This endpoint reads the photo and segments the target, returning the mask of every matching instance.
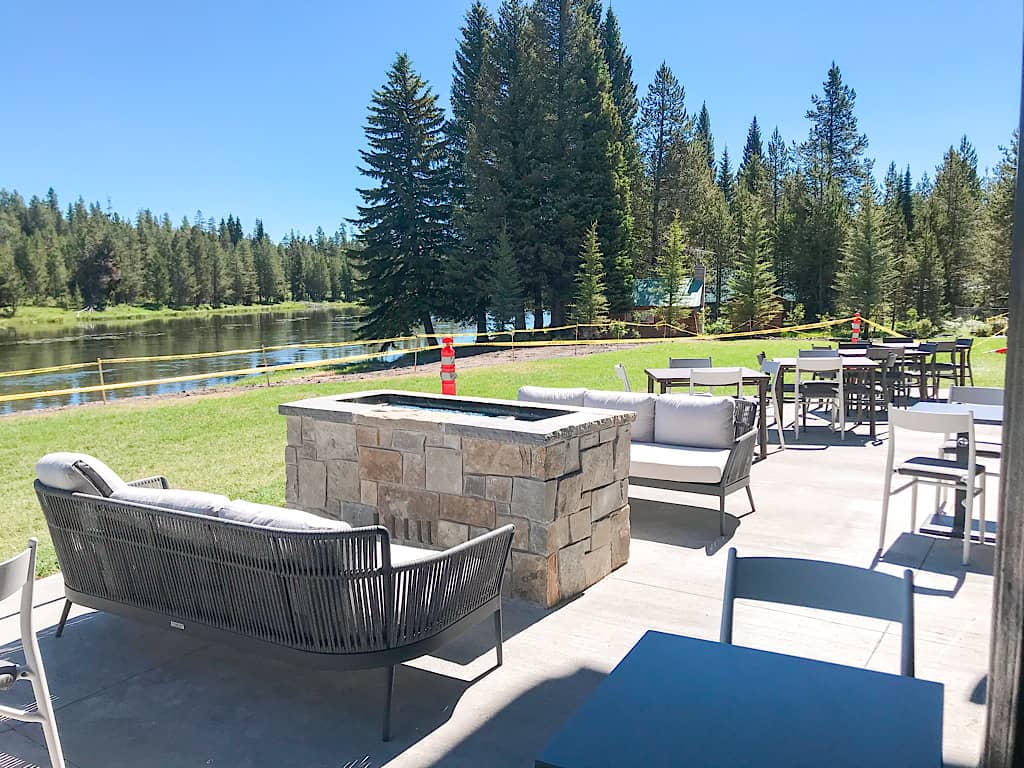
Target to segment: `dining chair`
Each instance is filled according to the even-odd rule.
[[[952,386],[959,384],[960,376],[959,353],[957,340],[935,342],[935,354],[932,364],[932,373],[934,384],[935,397],[937,397],[942,380],[950,381]]]
[[[769,375],[768,392],[768,396],[771,404],[776,425],[781,449],[785,451],[784,433],[784,419],[782,405],[778,399],[777,382],[781,372],[781,365],[778,361],[764,359],[760,361],[760,371]]]
[[[712,394],[714,387],[735,386],[736,397],[742,397],[743,373],[743,368],[692,368],[690,372],[689,391],[691,395],[698,394],[694,391],[696,387],[708,387],[708,394]]]
[[[935,342],[921,342],[916,347],[913,355],[908,355],[904,370],[906,375],[911,379],[917,378],[920,398],[929,400],[931,392],[930,380],[933,374],[932,367],[935,361],[936,347]]]
[[[614,367],[617,376],[623,384],[623,388],[625,392],[632,392],[627,372],[624,365],[620,363],[616,363]]]
[[[963,366],[963,372],[965,376],[965,380],[969,381],[971,386],[974,386],[973,370],[972,365],[972,353],[974,338],[961,338],[956,340],[958,349],[965,349],[965,354]]]
[[[736,598],[838,612],[901,623],[901,675],[911,677],[915,675],[913,572],[905,569],[902,578],[878,571],[837,563],[783,557],[738,557],[736,548],[730,548],[728,555],[720,633],[720,643],[733,644],[734,605]]]
[[[838,343],[838,348],[842,350],[867,350],[871,346],[869,342],[854,342],[852,341],[848,342],[842,341]]]
[[[0,691],[6,690],[19,681],[28,681],[32,686],[35,702],[35,710],[24,710],[0,704],[0,716],[27,723],[39,723],[42,727],[45,742],[53,768],[64,768],[65,763],[44,668],[33,623],[33,592],[37,543],[37,538],[30,538],[25,551],[0,564],[0,601],[21,591],[19,620],[22,648],[25,659],[23,664],[0,660]]]
[[[708,368],[712,367],[712,357],[692,358],[673,358],[669,357],[669,368]]]
[[[968,509],[963,540],[962,564],[967,565],[969,561],[974,499],[979,496],[981,540],[984,544],[985,518],[985,466],[977,464],[977,456],[973,415],[968,411],[961,413],[931,413],[900,409],[890,406],[888,413],[889,435],[882,504],[882,509],[878,552],[883,552],[889,504],[891,497],[909,488],[911,492],[910,517],[910,530],[916,530],[918,484],[935,485],[937,507],[943,486],[966,493]],[[966,433],[968,437],[968,459],[966,468],[955,460],[923,456],[913,456],[896,465],[895,460],[896,438],[899,430],[945,435]],[[907,482],[896,489],[892,488],[893,476],[907,477]]]
[[[826,357],[812,354],[815,350],[800,350],[796,359],[795,374],[795,408],[794,430],[796,439],[799,439],[802,418],[805,430],[808,404],[810,400],[831,402],[831,426],[834,430],[838,414],[841,422],[841,439],[845,439],[846,420],[844,380],[842,360],[836,351]],[[808,381],[803,377],[809,373],[812,378]]]
[[[949,391],[948,402],[1000,406],[1004,405],[1004,389],[993,387],[952,386]],[[978,457],[998,459],[1002,457],[1002,441],[976,440],[976,449]],[[951,454],[955,455],[958,449],[957,437],[946,434],[939,452],[940,457]]]

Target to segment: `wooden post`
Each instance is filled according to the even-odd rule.
[[[574,356],[578,355],[579,331],[579,323],[576,323],[575,330]]]
[[[417,370],[418,364],[418,337],[416,343],[417,347],[414,347],[414,374]]]
[[[515,329],[510,331],[511,337],[511,341],[512,361],[515,362]]]
[[[105,388],[104,374],[102,362],[102,358],[97,358],[97,363],[99,378],[100,390],[103,404],[107,402],[107,398]]]
[[[267,370],[268,364],[265,346],[261,345],[262,362],[265,372],[265,382],[268,389],[271,385],[271,381],[269,371]]]
[[[1012,239],[1004,414],[997,539],[994,566],[994,595],[987,695],[987,725],[981,765],[987,768],[1010,768],[1024,762],[1024,627],[1024,344],[1021,320],[1024,315],[1024,229],[1020,225],[1024,220],[1024,175],[1021,171],[1024,154],[1019,146],[1015,198],[1015,226]],[[1024,129],[1024,101],[1019,125]],[[1024,79],[1020,95],[1024,98]]]

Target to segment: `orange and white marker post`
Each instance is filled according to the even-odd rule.
[[[455,351],[452,345],[453,341],[453,337],[447,336],[442,339],[443,345],[441,352],[441,370],[440,374],[441,382],[441,392],[445,395],[456,395],[456,390]]]
[[[861,317],[859,311],[856,311],[852,323],[852,341],[856,342],[860,340],[861,326]]]

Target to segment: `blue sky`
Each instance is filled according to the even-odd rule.
[[[247,231],[259,215],[275,239],[293,228],[309,234],[319,225],[330,231],[354,212],[361,178],[356,170],[367,103],[398,51],[405,50],[447,104],[453,54],[467,0],[316,1],[269,4],[255,2],[73,2],[0,4],[0,29],[4,30],[4,74],[0,108],[0,187],[41,195],[53,185],[64,202],[80,195],[132,216],[141,206],[179,218],[201,209],[206,216],[239,215]],[[831,2],[681,2],[670,0],[617,0],[616,7],[641,93],[664,58],[685,86],[690,109],[708,103],[718,152],[727,144],[733,157],[739,156],[751,117],[756,114],[766,137],[777,124],[787,141],[807,136],[806,110],[833,58],[857,93],[857,113],[880,175],[891,160],[932,175],[945,149],[965,132],[977,147],[981,167],[993,167],[1017,122],[1020,88],[1022,10],[1019,1],[865,0],[855,4]]]

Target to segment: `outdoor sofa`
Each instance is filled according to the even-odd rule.
[[[515,527],[508,525],[442,552],[392,544],[386,527],[356,527],[300,511],[230,499],[216,494],[170,488],[166,478],[158,476],[127,483],[102,462],[85,454],[55,453],[39,460],[35,487],[63,573],[66,601],[57,634],[61,635],[72,603],[153,623],[206,640],[220,641],[261,656],[329,670],[388,669],[382,738],[388,741],[395,670],[398,664],[428,654],[478,622],[493,617],[498,666],[502,664],[501,585]]]
[[[629,484],[717,496],[719,501],[720,534],[725,535],[725,500],[728,495],[745,488],[753,512],[755,507],[750,485],[750,475],[756,437],[756,404],[743,398],[674,394],[657,395],[642,393],[583,389],[524,386],[518,390],[517,398],[522,401],[562,406],[583,407],[635,412],[637,416],[631,427]]]

